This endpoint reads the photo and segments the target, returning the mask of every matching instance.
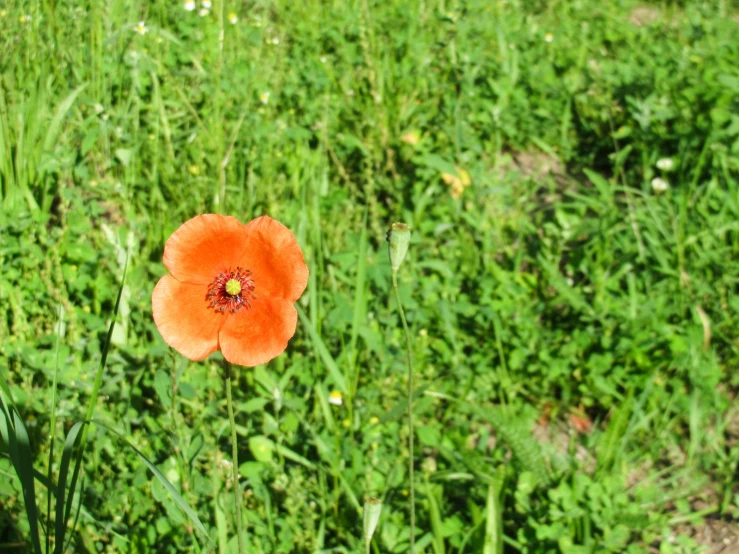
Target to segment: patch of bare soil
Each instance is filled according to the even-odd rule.
[[[638,27],[647,26],[652,24],[661,18],[660,10],[652,6],[638,6],[632,10],[629,16],[629,22]]]
[[[676,531],[682,534],[689,536],[695,540],[699,545],[707,548],[704,554],[739,554],[739,522],[733,521],[727,521],[716,519],[706,519],[702,523],[695,525],[687,525],[678,527]]]
[[[553,177],[557,178],[565,177],[565,169],[558,159],[550,155],[543,152],[530,150],[530,151],[511,153],[512,159],[511,169],[516,169],[520,170],[523,176],[538,181],[545,177]]]

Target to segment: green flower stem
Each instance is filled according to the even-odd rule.
[[[414,434],[413,411],[412,407],[414,386],[413,381],[412,350],[411,336],[408,327],[403,307],[400,298],[397,281],[397,271],[392,271],[392,283],[398,308],[405,334],[407,347],[408,365],[408,414],[409,436],[409,470],[410,492],[410,553],[414,554],[415,514],[415,497],[414,474]]]
[[[241,507],[242,503],[242,497],[239,482],[239,470],[238,457],[237,436],[232,396],[232,386],[231,382],[232,374],[230,362],[225,362],[226,370],[226,381],[227,403],[231,433],[232,449],[232,462],[234,497],[236,513],[236,521],[238,544],[239,554],[243,554],[246,552],[244,544]]]

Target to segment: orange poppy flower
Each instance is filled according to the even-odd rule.
[[[165,245],[163,261],[170,273],[161,278],[154,289],[152,297],[153,318],[161,335],[169,345],[191,360],[201,360],[220,349],[225,359],[238,365],[254,366],[266,363],[283,352],[296,329],[297,313],[293,304],[306,288],[309,272],[300,247],[291,231],[279,222],[267,216],[259,217],[244,225],[234,217],[208,214],[192,218],[171,235]]]

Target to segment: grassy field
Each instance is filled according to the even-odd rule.
[[[294,230],[310,269],[310,283],[299,303],[299,327],[286,352],[264,367],[238,369],[234,383],[241,483],[249,553],[365,552],[361,518],[366,497],[383,500],[371,553],[408,553],[410,537],[405,342],[392,291],[385,233],[394,220],[409,223],[413,232],[409,255],[399,272],[400,292],[411,330],[415,368],[416,553],[739,553],[739,373],[739,9],[730,1],[682,2],[469,0],[219,2],[18,0],[0,4],[0,394],[4,402],[0,426],[0,551],[7,552],[159,552],[236,552],[231,450],[221,357],[192,363],[165,345],[151,317],[151,290],[163,274],[163,243],[185,220],[202,213],[232,214],[244,222],[267,213]],[[81,434],[87,434],[82,467],[74,488],[70,477]],[[66,483],[67,511],[55,508]],[[342,392],[342,405],[328,402],[334,391]]]

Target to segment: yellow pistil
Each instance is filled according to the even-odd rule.
[[[241,284],[238,280],[234,279],[230,279],[226,284],[225,289],[229,295],[234,296],[240,293],[242,288]]]

